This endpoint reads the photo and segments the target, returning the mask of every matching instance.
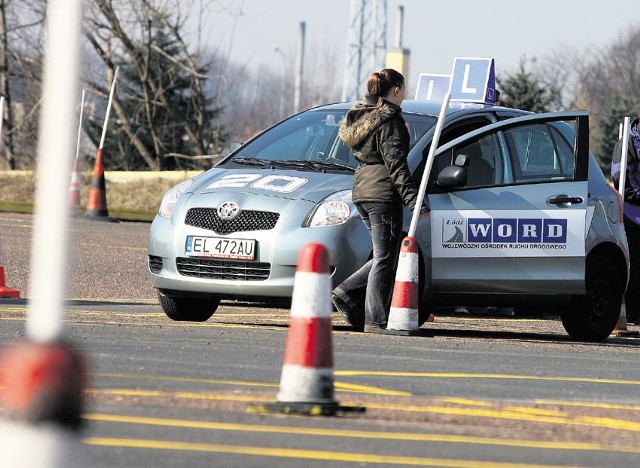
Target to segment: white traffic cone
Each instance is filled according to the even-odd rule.
[[[420,294],[419,287],[419,257],[417,251],[416,241],[414,237],[406,237],[402,242],[396,274],[387,329],[388,334],[407,335],[415,335],[419,334],[419,315],[418,311]]]
[[[331,316],[332,306],[330,299],[332,287],[329,272],[329,257],[326,248],[321,243],[307,243],[301,249],[295,276],[290,319],[279,392],[275,403],[249,406],[248,412],[271,412],[313,415],[334,415],[338,412],[351,411],[364,411],[362,407],[340,406],[334,397],[332,330]]]
[[[77,157],[74,161],[74,164],[72,172],[68,195],[69,205],[76,210],[80,208],[80,198],[81,178],[81,174],[79,168],[79,161]]]

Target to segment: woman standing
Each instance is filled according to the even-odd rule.
[[[405,95],[405,81],[402,74],[392,69],[385,69],[370,75],[367,85],[368,94],[350,109],[341,125],[339,136],[352,151],[360,164],[356,169],[353,183],[352,198],[361,217],[371,234],[373,246],[373,258],[335,289],[332,295],[333,303],[351,325],[366,332],[385,333],[390,307],[401,241],[403,218],[403,203],[413,212],[419,189],[411,178],[407,163],[410,137],[400,107]],[[429,209],[426,205],[421,208],[421,218],[428,216]]]

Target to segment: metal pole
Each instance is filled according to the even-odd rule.
[[[4,118],[4,104],[5,98],[4,96],[0,96],[0,151],[2,151],[3,141],[3,134],[2,134]]]
[[[398,48],[402,48],[402,39],[403,27],[404,7],[400,4],[397,9],[396,27],[395,46]]]
[[[621,166],[619,182],[619,192],[622,198],[624,202],[624,194],[626,178],[627,162],[628,143],[629,137],[630,117],[625,117],[623,125],[622,143]]]
[[[105,118],[103,126],[103,129],[99,146],[99,150],[103,148],[107,129],[107,125],[109,117],[111,107],[114,93],[116,81],[118,73],[119,67],[116,67],[110,91]]]
[[[424,199],[430,172],[444,122],[446,111],[449,105],[451,96],[448,92],[444,98],[438,119],[436,124],[427,159],[421,181],[418,195],[414,209],[407,237],[414,237],[421,207]]]
[[[304,59],[305,35],[305,22],[300,22],[300,32],[298,44],[296,67],[296,74],[295,79],[293,111],[296,113],[300,111],[301,90],[303,77]]]
[[[77,137],[77,143],[75,159],[77,160],[79,156],[79,152],[81,137],[82,124],[83,116],[83,112],[85,97],[85,89],[83,89],[82,92],[81,98],[81,102],[79,118]]]

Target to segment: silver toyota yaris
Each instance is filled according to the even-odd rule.
[[[450,104],[426,188],[432,215],[418,223],[416,238],[420,249],[421,323],[436,306],[473,305],[551,307],[558,312],[568,333],[577,340],[602,340],[610,334],[617,321],[628,276],[629,255],[622,220],[620,196],[607,182],[589,150],[588,117],[585,111],[539,114],[492,106]],[[246,142],[211,169],[168,190],[150,229],[148,249],[150,276],[166,315],[175,320],[205,321],[212,315],[223,298],[266,302],[291,296],[298,253],[304,242],[322,242],[330,251],[332,280],[337,285],[371,257],[371,240],[351,201],[352,176],[357,162],[338,137],[338,127],[351,103],[343,103],[314,108],[288,118]],[[403,112],[412,139],[409,166],[418,182],[422,176],[441,103],[425,101],[403,101]],[[411,213],[406,212],[407,229]]]

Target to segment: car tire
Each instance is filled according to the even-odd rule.
[[[160,304],[165,314],[171,319],[175,321],[180,321],[203,322],[209,319],[215,312],[220,302],[220,298],[205,299],[197,298],[179,297],[168,295],[158,290],[158,296]]]
[[[623,292],[621,279],[612,261],[606,257],[599,255],[587,259],[585,277],[586,295],[573,297],[569,305],[561,315],[562,322],[565,329],[573,339],[581,341],[601,341],[607,338],[615,327],[619,317]]]

